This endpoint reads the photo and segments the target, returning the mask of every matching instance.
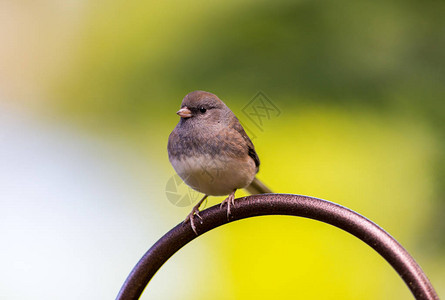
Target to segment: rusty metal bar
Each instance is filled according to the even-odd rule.
[[[265,215],[290,215],[308,218],[324,222],[344,230],[357,237],[377,251],[397,272],[405,282],[416,299],[422,299],[435,300],[439,298],[429,280],[420,267],[405,249],[392,237],[379,226],[352,210],[331,202],[306,196],[287,194],[262,194],[236,199],[232,211],[230,221],[227,220],[226,209],[221,209],[218,204],[201,212],[202,223],[197,222],[198,236],[192,230],[190,224],[179,224],[167,233],[147,251],[131,272],[122,287],[116,299],[121,300],[134,300],[139,298],[148,283],[160,267],[176,252],[189,242],[206,232],[227,223],[246,218]]]

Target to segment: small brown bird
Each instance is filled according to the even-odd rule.
[[[199,207],[209,195],[215,196],[230,195],[221,203],[221,207],[227,203],[227,214],[229,218],[231,211],[231,205],[234,205],[235,191],[241,188],[246,188],[251,194],[264,193],[271,193],[271,191],[255,177],[259,169],[260,162],[254,146],[235,115],[216,95],[203,91],[195,91],[186,95],[182,101],[181,108],[177,113],[181,118],[169,137],[168,144],[168,151],[169,159],[176,172],[188,186],[206,195],[196,204],[184,222],[190,221],[193,231],[197,234],[194,217],[199,217]]]

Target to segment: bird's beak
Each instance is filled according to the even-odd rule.
[[[192,116],[192,114],[190,110],[189,110],[186,106],[182,108],[176,113],[182,118],[188,118]]]

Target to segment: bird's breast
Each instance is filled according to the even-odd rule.
[[[205,194],[216,196],[227,195],[237,189],[243,188],[249,185],[255,176],[256,172],[256,167],[254,162],[249,156],[234,157],[223,155],[213,156],[206,153],[201,155],[194,155],[182,156],[179,158],[171,158],[171,163],[178,174],[184,181],[187,184],[194,189]]]

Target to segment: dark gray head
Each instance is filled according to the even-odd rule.
[[[211,125],[215,123],[219,123],[229,115],[229,116],[233,115],[229,108],[215,95],[211,93],[203,91],[195,91],[186,95],[183,100],[181,104],[181,109],[176,113],[181,117],[181,121],[186,122],[203,122],[205,121],[207,125]]]

